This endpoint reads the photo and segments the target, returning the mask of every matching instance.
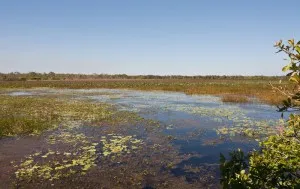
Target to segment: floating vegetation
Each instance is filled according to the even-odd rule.
[[[122,154],[122,153],[126,153],[128,154],[137,149],[140,148],[140,144],[142,144],[142,141],[138,139],[136,139],[132,136],[126,136],[111,134],[110,133],[108,137],[104,136],[103,135],[101,141],[103,145],[103,153],[102,151],[103,156],[117,155],[118,156]]]
[[[261,121],[246,119],[244,120],[234,120],[232,126],[228,126],[220,127],[216,129],[217,134],[222,135],[227,135],[231,136],[240,135],[246,136],[252,138],[259,139],[262,137],[277,133],[277,126],[284,125],[284,121],[281,119],[277,121],[267,121],[263,120]]]
[[[78,134],[74,135],[68,132],[63,132],[59,135],[50,135],[48,138],[48,142],[53,145],[59,142],[71,144],[72,148],[67,151],[55,151],[50,149],[46,152],[37,152],[33,154],[26,157],[20,164],[16,166],[18,169],[15,173],[17,179],[30,181],[35,179],[50,180],[50,181],[60,179],[77,173],[83,175],[90,169],[95,166],[96,166],[95,161],[97,157],[96,151],[96,147],[99,143],[93,143],[88,141],[88,137],[82,134]]]
[[[223,124],[228,126],[218,127],[220,128],[216,129],[217,134],[228,135],[233,136],[237,134],[241,134],[250,137],[255,137],[260,138],[258,137],[269,135],[276,132],[276,126],[283,125],[284,121],[281,119],[276,120],[272,119],[268,120],[262,120],[247,116],[247,111],[244,110],[238,107],[230,106],[206,107],[184,106],[182,105],[178,106],[174,105],[173,108],[178,111],[188,112],[194,114],[202,116],[215,122],[219,124]]]
[[[47,140],[48,143],[51,144],[63,143],[66,144],[76,144],[79,140],[82,143],[88,143],[87,138],[83,133],[76,133],[78,134],[67,132],[69,131],[62,131],[58,134],[53,134],[49,135],[48,139]]]
[[[37,179],[50,180],[50,181],[60,179],[75,174],[79,174],[84,175],[90,169],[96,165],[95,161],[99,156],[108,157],[113,160],[115,156],[119,156],[123,154],[129,154],[141,148],[142,140],[137,139],[133,136],[124,136],[115,134],[111,134],[101,137],[100,143],[94,142],[91,142],[93,138],[87,136],[82,133],[73,133],[64,129],[63,131],[49,135],[46,141],[54,148],[44,152],[37,152],[26,157],[20,164],[16,166],[18,169],[15,173],[17,179],[26,180],[33,180]],[[67,151],[55,150],[54,146],[59,144],[68,145]],[[100,144],[102,147],[102,152],[97,153],[96,147]]]
[[[215,120],[218,119],[221,121],[220,119],[222,119],[222,121],[227,120],[232,120],[236,118],[239,118],[245,115],[240,108],[236,107],[223,106],[225,107],[220,106],[216,107],[200,106],[191,105],[193,106],[181,105],[174,105],[169,108],[175,109],[177,111],[181,111],[193,114],[196,114],[201,116],[205,116]]]
[[[168,130],[174,129],[174,128],[173,124],[169,124],[171,125],[167,125],[166,128]]]

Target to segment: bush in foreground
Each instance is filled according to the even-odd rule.
[[[280,112],[289,111],[295,111],[290,116],[285,125],[278,128],[278,134],[270,136],[260,143],[261,150],[252,152],[248,155],[246,155],[240,150],[234,151],[230,154],[230,158],[228,161],[221,153],[220,162],[220,167],[222,176],[221,181],[223,188],[300,188],[300,116],[295,113],[300,110],[300,41],[296,43],[294,40],[289,40],[287,45],[283,44],[282,41],[277,42],[275,46],[279,51],[277,52],[285,52],[289,57],[290,63],[283,68],[284,73],[288,71],[289,81],[295,84],[295,90],[289,91],[284,88],[272,87],[274,89],[287,96],[287,100],[283,101],[283,106],[278,107]]]

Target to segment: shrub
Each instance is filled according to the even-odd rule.
[[[279,51],[287,54],[290,60],[289,64],[282,68],[284,72],[288,71],[289,81],[295,84],[295,90],[290,91],[282,87],[276,87],[272,86],[274,90],[276,90],[285,95],[287,99],[283,101],[283,105],[279,107],[278,111],[294,111],[290,116],[285,126],[281,126],[279,134],[270,136],[260,143],[261,150],[251,152],[247,157],[241,150],[235,151],[230,154],[230,158],[228,161],[221,153],[220,161],[221,177],[221,183],[224,188],[300,188],[300,115],[296,115],[300,108],[300,55],[300,41],[296,43],[294,40],[288,40],[288,44],[286,45],[282,43],[282,41],[277,42],[275,46]]]

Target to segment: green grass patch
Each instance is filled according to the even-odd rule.
[[[64,126],[70,124],[81,122],[85,122],[109,120],[115,110],[110,105],[80,100],[74,100],[66,98],[42,97],[37,97],[29,96],[31,97],[17,96],[18,97],[4,95],[0,95],[0,136],[6,136],[22,134],[37,134],[46,129],[54,128],[60,125]]]

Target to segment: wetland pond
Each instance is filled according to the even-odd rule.
[[[30,98],[47,97],[54,97],[59,100],[84,101],[91,103],[101,103],[111,105],[118,114],[110,119],[94,120],[92,116],[88,121],[68,120],[68,124],[62,123],[56,127],[35,135],[16,136],[4,137],[0,139],[0,156],[1,178],[0,188],[220,188],[219,181],[219,153],[226,155],[231,151],[239,148],[247,152],[253,149],[258,149],[258,140],[278,131],[277,127],[283,124],[280,113],[276,112],[276,107],[266,105],[258,103],[234,104],[222,103],[219,97],[213,96],[193,96],[174,92],[121,90],[115,89],[91,89],[87,90],[59,89],[45,89],[31,89],[4,91],[1,95]],[[116,124],[119,117],[123,117],[121,121]]]

